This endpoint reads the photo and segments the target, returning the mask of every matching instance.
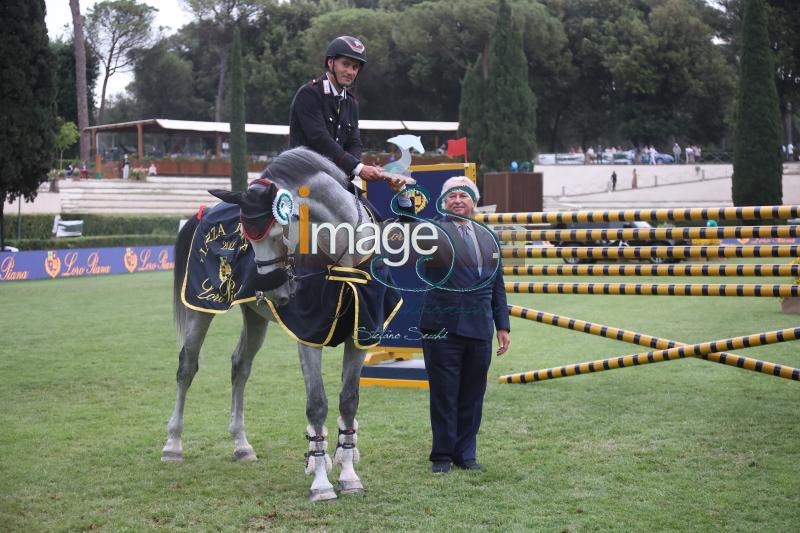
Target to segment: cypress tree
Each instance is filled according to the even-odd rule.
[[[50,49],[45,20],[45,0],[4,0],[0,5],[0,20],[4,22],[0,37],[0,72],[4,73],[3,81],[0,85],[0,152],[0,243],[0,250],[3,245],[3,206],[6,201],[13,201],[20,195],[30,202],[36,197],[39,185],[46,180],[55,156],[55,130],[56,126],[55,107],[54,60]]]
[[[776,205],[782,203],[781,125],[773,59],[768,36],[767,16],[763,0],[745,0],[737,114],[734,148],[734,169],[732,183],[733,202],[736,206],[747,205]]]
[[[230,139],[231,169],[231,190],[245,190],[247,186],[246,136],[245,129],[245,92],[242,68],[242,59],[241,42],[239,28],[235,27],[234,32],[233,44],[231,52],[231,82]]]
[[[480,56],[475,64],[467,69],[461,85],[461,93],[459,107],[459,128],[460,134],[467,137],[468,157],[476,162],[481,160],[481,149],[484,145],[486,137],[485,130],[485,123],[483,118],[484,108],[484,85],[482,59]]]
[[[486,170],[506,170],[512,160],[527,160],[532,158],[536,149],[535,137],[536,123],[536,98],[528,83],[528,69],[521,33],[514,23],[510,7],[507,0],[499,0],[496,28],[491,37],[488,60],[488,78],[485,83],[484,114],[486,138],[482,152],[481,162]]]

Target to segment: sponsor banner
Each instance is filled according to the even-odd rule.
[[[18,252],[0,252],[0,282],[63,278],[72,277],[159,271],[174,269],[174,246],[149,246],[147,247],[120,247]]]

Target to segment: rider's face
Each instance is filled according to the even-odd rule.
[[[334,59],[329,59],[328,64],[330,69],[331,67],[335,74],[335,81],[342,87],[350,87],[354,82],[362,64],[358,61],[348,57],[341,56]]]

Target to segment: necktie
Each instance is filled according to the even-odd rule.
[[[470,266],[474,266],[474,270],[480,277],[480,268],[479,268],[477,251],[473,242],[470,232],[469,224],[461,224],[459,228],[461,236],[465,243],[467,249],[470,255],[471,262]]]

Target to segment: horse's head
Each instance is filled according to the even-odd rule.
[[[210,190],[210,193],[225,202],[239,205],[241,212],[241,224],[243,233],[253,248],[259,278],[255,283],[255,287],[262,292],[272,302],[277,305],[285,305],[292,295],[291,268],[291,252],[289,248],[288,224],[291,218],[292,206],[292,197],[288,191],[280,190],[273,182],[263,179],[255,182],[245,191]]]

